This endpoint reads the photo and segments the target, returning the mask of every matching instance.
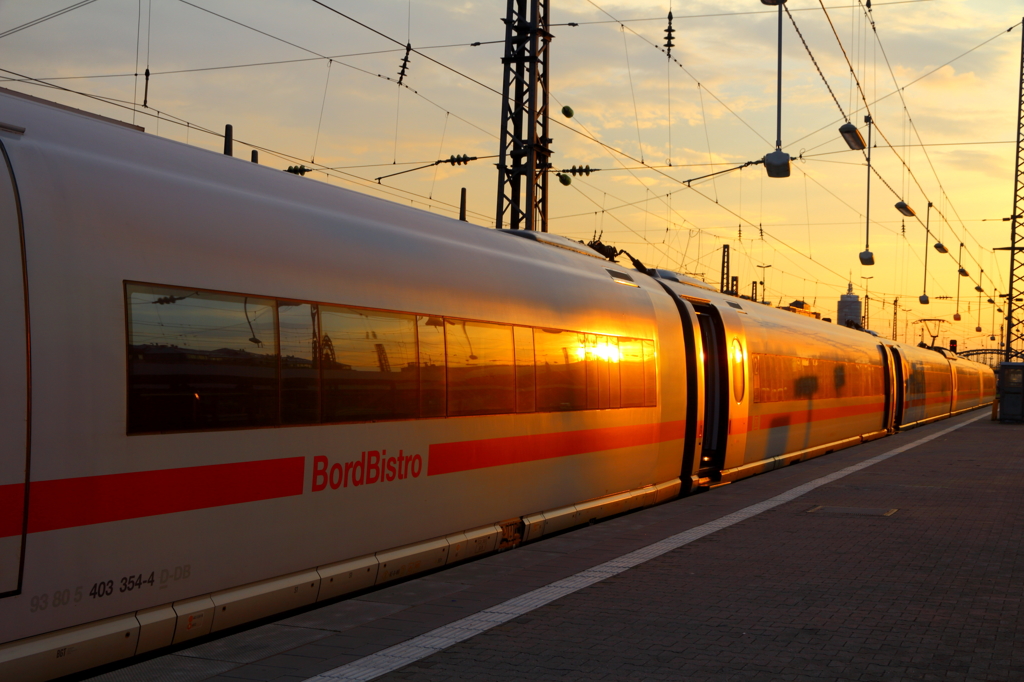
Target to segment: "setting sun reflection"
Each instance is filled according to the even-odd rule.
[[[614,362],[616,363],[620,361],[620,352],[617,343],[609,343],[605,341],[594,343],[582,344],[575,349],[575,355],[579,361],[587,360],[588,352],[591,359],[599,359],[608,362]]]

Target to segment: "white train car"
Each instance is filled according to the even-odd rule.
[[[568,239],[485,229],[148,135],[138,129],[7,92],[0,92],[0,269],[4,334],[0,375],[0,678],[44,681],[486,553],[595,519],[663,501],[715,481],[736,479],[891,432],[901,424],[896,405],[909,404],[910,368],[918,348],[897,357],[890,342],[730,297],[669,272],[627,269]],[[974,392],[958,403],[949,394],[945,414],[991,401],[990,371],[968,361],[943,359]]]

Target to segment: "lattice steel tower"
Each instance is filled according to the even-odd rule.
[[[1014,188],[1014,203],[1011,218],[1011,244],[1010,248],[1011,262],[1007,303],[1005,361],[1011,361],[1021,354],[1024,338],[1024,329],[1019,329],[1020,322],[1024,322],[1024,287],[1024,231],[1020,222],[1024,214],[1024,36],[1022,36],[1021,61],[1018,116],[1017,149]]]
[[[549,0],[508,0],[502,89],[502,114],[496,220],[496,228],[536,230],[546,232],[548,211],[547,196],[550,149],[549,126],[548,67],[549,44],[552,37],[549,31]]]

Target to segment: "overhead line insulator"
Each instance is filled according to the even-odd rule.
[[[403,57],[399,73],[398,85],[402,85],[407,71],[411,49],[411,43],[407,43],[405,54]]]
[[[443,161],[443,163],[448,163],[454,166],[457,165],[466,165],[470,161],[477,160],[478,157],[471,157],[467,155],[463,154],[464,155],[454,155],[450,156],[448,160]]]
[[[665,47],[667,52],[667,56],[671,59],[671,52],[673,46],[674,48],[673,38],[675,30],[672,25],[673,19],[673,15],[671,11],[668,14],[668,26],[665,30]]]

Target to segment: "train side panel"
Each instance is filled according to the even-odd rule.
[[[208,594],[514,518],[669,481],[679,476],[685,413],[685,366],[667,361],[683,347],[677,312],[655,282],[622,285],[608,271],[626,272],[618,265],[407,208],[13,98],[1,97],[3,120],[25,121],[28,133],[11,145],[12,162],[22,177],[32,311],[41,324],[34,330],[33,494],[22,595],[0,599],[0,643]],[[565,363],[587,356],[589,335],[641,340],[656,364],[644,373],[651,390],[639,406],[249,429],[126,434],[128,354],[126,285],[171,287],[147,309],[167,312],[198,290],[243,300],[291,300],[406,315],[566,332]],[[372,484],[333,486],[335,466],[361,462],[364,474],[374,459],[418,461],[416,473]],[[270,338],[254,331],[251,336],[265,345]]]
[[[982,371],[978,364],[967,360],[958,358],[950,363],[956,378],[956,392],[953,404],[953,413],[977,407],[984,403],[984,396]]]
[[[757,336],[751,339],[753,394],[752,416],[746,458],[747,464],[799,453],[810,453],[816,449],[885,431],[886,386],[885,376],[887,369],[881,347],[874,337],[809,318],[782,311],[759,309],[750,314],[757,319]]]
[[[904,360],[905,376],[905,397],[902,426],[907,426],[940,418],[949,414],[953,399],[953,381],[949,361],[944,355],[930,349],[901,344],[896,346]]]

